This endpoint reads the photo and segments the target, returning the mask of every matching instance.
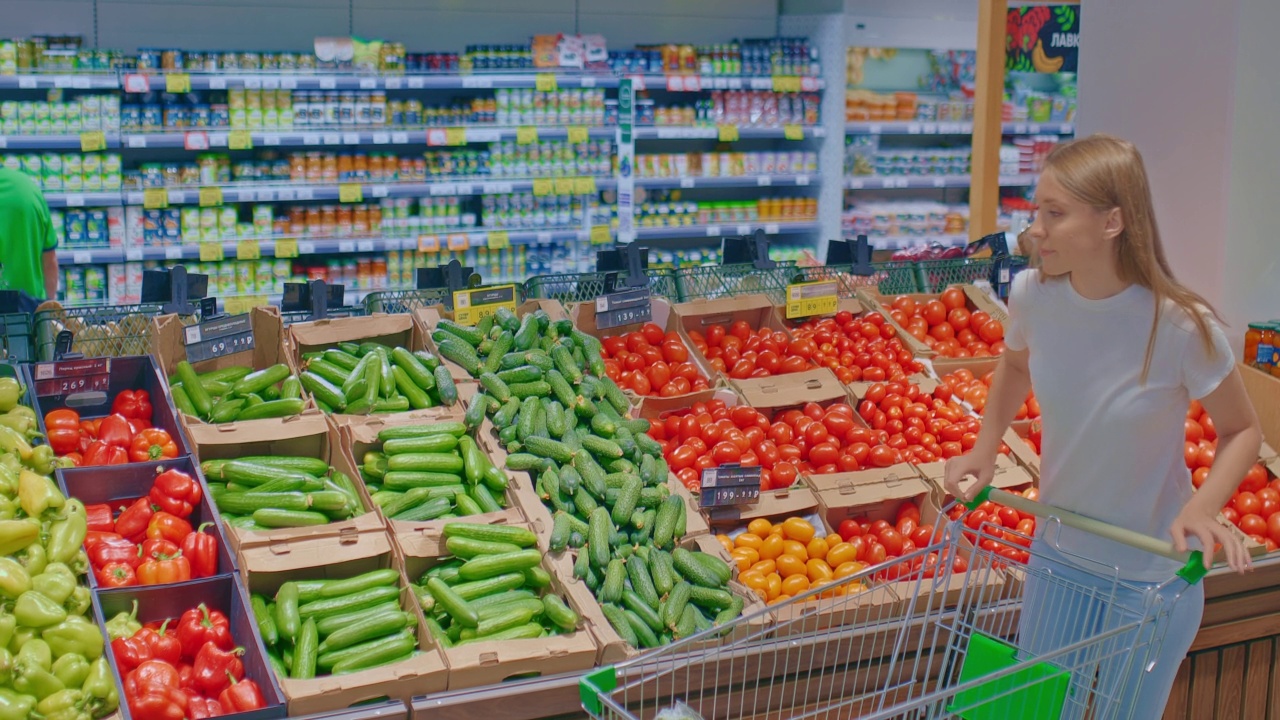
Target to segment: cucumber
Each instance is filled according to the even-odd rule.
[[[253,372],[236,382],[232,389],[232,395],[243,397],[247,395],[260,393],[268,387],[281,382],[291,375],[288,366],[283,363],[279,363],[270,367]]]
[[[427,487],[436,488],[462,486],[463,480],[459,475],[448,473],[405,471],[391,471],[384,474],[383,485],[386,490],[395,491],[405,491],[415,488]]]
[[[598,457],[610,459],[622,458],[624,453],[620,446],[616,443],[605,438],[593,435],[588,435],[582,439],[583,447]]]
[[[324,379],[337,387],[341,388],[351,376],[354,369],[347,369],[319,359],[314,359],[306,362],[304,370]]]
[[[500,380],[506,383],[523,383],[539,381],[543,379],[544,371],[536,366],[530,365],[522,365],[514,368],[497,371],[496,375]]]
[[[556,552],[562,551],[567,547],[571,531],[570,514],[566,512],[557,511],[553,521],[553,527],[549,541],[549,547],[551,551]]]
[[[443,533],[446,538],[455,537],[462,537],[493,542],[506,542],[522,548],[533,547],[537,542],[537,537],[532,531],[525,528],[503,525],[493,525],[466,523],[450,523],[445,525]]]
[[[235,418],[238,422],[257,419],[290,417],[300,414],[305,406],[303,399],[299,399],[281,399],[261,402],[241,409]]]
[[[438,329],[451,334],[461,339],[473,347],[478,347],[484,338],[483,332],[473,327],[465,326],[448,319],[440,319],[437,325]]]
[[[405,453],[388,456],[387,461],[388,471],[405,471],[451,473],[461,473],[464,469],[463,459],[455,454],[437,453]]]
[[[385,517],[395,517],[405,512],[439,496],[437,492],[438,488],[414,488],[392,499],[380,506]]]
[[[318,400],[337,410],[345,409],[346,400],[340,389],[328,380],[313,372],[306,370],[299,375],[299,379],[303,387]]]
[[[470,487],[469,492],[470,496],[479,508],[482,513],[473,513],[476,514],[498,512],[503,509],[503,505],[492,493],[487,486],[478,484]]]
[[[653,648],[659,646],[660,643],[657,636],[642,618],[633,611],[624,608],[623,613],[628,623],[638,639],[639,646],[643,648]]]
[[[532,454],[550,459],[560,463],[568,463],[574,459],[574,452],[562,442],[531,435],[525,439],[526,449]]]
[[[488,405],[489,396],[481,392],[477,392],[473,397],[464,414],[464,423],[468,428],[473,430],[480,427],[484,419]]]
[[[407,425],[384,429],[378,433],[378,439],[383,442],[396,439],[406,439],[428,435],[445,433],[454,435],[459,437],[467,433],[467,429],[464,423],[450,421],[421,425]]]
[[[649,565],[650,572],[655,588],[660,595],[666,595],[672,591],[678,582],[671,557],[666,551],[655,548],[650,554]]]
[[[622,639],[633,647],[640,647],[640,642],[624,609],[608,603],[601,605],[601,609],[609,624]]]
[[[452,406],[458,403],[458,396],[456,386],[447,368],[441,366],[434,371],[437,392],[440,398],[442,406]]]
[[[511,425],[520,409],[520,400],[513,398],[502,405],[502,407],[493,415],[493,422],[496,428],[505,428]]]
[[[456,557],[469,560],[480,556],[519,552],[521,547],[507,543],[476,540],[464,537],[455,536],[446,539],[446,548],[450,554]]]
[[[693,584],[707,588],[718,588],[723,585],[719,576],[693,556],[696,554],[683,548],[676,548],[672,554],[672,558],[675,570],[685,579]]]
[[[328,348],[321,353],[320,357],[325,361],[349,371],[354,369],[359,362],[359,358],[340,349],[336,348]]]
[[[514,552],[481,556],[468,561],[459,571],[461,580],[470,581],[486,579],[508,573],[521,572],[528,568],[537,566],[542,560],[542,553],[536,549],[527,549]]]
[[[414,632],[406,631],[320,655],[317,659],[317,667],[336,675],[359,670],[393,661],[411,655],[418,643]]]
[[[394,383],[394,389],[401,393],[408,401],[411,408],[416,409],[432,408],[435,404],[425,389],[412,380],[406,371],[398,365],[390,368]]]
[[[513,383],[508,386],[513,396],[522,398],[531,397],[546,397],[551,395],[552,389],[549,383],[540,380],[526,383]]]
[[[557,370],[550,370],[545,374],[546,381],[550,386],[555,398],[567,408],[575,407],[576,403],[577,395],[562,374]]]
[[[627,575],[630,580],[632,589],[654,610],[659,609],[660,599],[652,580],[645,562],[634,558],[626,563]]]
[[[565,378],[572,384],[576,384],[582,381],[583,375],[581,370],[573,360],[568,349],[563,345],[558,345],[552,349],[550,354],[558,369]]]
[[[729,605],[718,613],[714,620],[714,624],[718,626],[732,621],[741,615],[744,608],[745,602],[741,597],[734,595],[731,596]]]
[[[304,620],[310,617],[315,617],[319,620],[332,615],[350,613],[366,609],[392,601],[398,601],[400,594],[400,587],[391,585],[379,585],[362,591],[334,598],[326,598],[301,604],[298,609],[299,616]]]
[[[672,495],[663,500],[659,508],[653,534],[653,542],[656,547],[665,548],[671,545],[674,540],[676,526],[680,513],[680,509],[683,502],[682,497],[678,495]]]
[[[721,559],[706,553],[698,552],[692,552],[692,557],[717,578],[721,586],[728,584],[732,577],[732,571],[729,565]]]
[[[394,438],[383,442],[383,452],[388,456],[407,453],[448,453],[459,446],[459,438],[451,434],[443,433],[437,433],[408,438]]]
[[[624,560],[617,558],[609,560],[599,595],[601,602],[618,603],[621,599],[626,579],[626,572]]]
[[[425,522],[437,519],[443,516],[453,509],[453,504],[449,497],[436,496],[429,499],[425,502],[394,515],[390,519],[400,522]]]
[[[214,406],[212,411],[209,415],[209,421],[214,424],[220,424],[234,421],[242,409],[246,406],[248,401],[243,398],[221,400]]]
[[[703,587],[691,584],[690,591],[690,601],[695,604],[708,609],[718,611],[731,607],[736,596],[724,589]]]
[[[180,383],[169,386],[175,407],[180,413],[192,416],[198,416],[198,413],[186,392]]]
[[[318,650],[321,654],[383,637],[401,630],[413,622],[413,616],[397,608],[393,610],[367,613],[362,617],[328,635],[320,644]]]
[[[188,361],[182,360],[177,363],[176,372],[178,379],[182,384],[189,399],[200,417],[209,417],[213,407],[212,399],[208,391],[204,389],[194,369]]]
[[[625,608],[638,616],[653,633],[661,633],[664,629],[662,620],[656,609],[648,604],[638,593],[631,589],[626,589],[622,595],[622,603]]]
[[[435,369],[441,365],[441,361],[433,354],[425,350],[419,350],[411,354],[428,370],[434,373]]]
[[[496,373],[500,368],[501,362],[503,358],[514,346],[514,340],[511,334],[504,331],[499,334],[482,365],[482,371],[489,373]]]
[[[560,597],[554,594],[546,594],[542,599],[544,606],[544,617],[562,630],[570,632],[575,631],[579,620],[578,614],[566,605]]]
[[[590,556],[592,566],[599,569],[603,569],[608,565],[611,553],[609,543],[613,528],[608,511],[601,507],[593,512],[590,517],[587,550]]]
[[[310,511],[300,511],[269,508],[263,508],[253,511],[252,516],[255,523],[266,528],[286,528],[324,525],[330,523],[330,518],[322,513]]]
[[[681,621],[690,600],[691,592],[691,587],[686,581],[681,581],[672,588],[662,608],[662,623],[669,629],[674,631]]]
[[[412,383],[425,392],[432,390],[435,386],[433,370],[428,368],[419,358],[404,348],[398,347],[391,350],[391,360],[393,364],[401,369]]]
[[[467,600],[472,600],[497,593],[503,593],[521,588],[525,583],[525,576],[520,572],[512,572],[481,580],[459,583],[451,587],[461,597]]]
[[[515,471],[521,471],[540,472],[547,468],[551,465],[551,461],[545,458],[529,453],[518,452],[508,455],[505,464],[506,468]]]
[[[504,403],[512,397],[512,392],[508,385],[497,375],[491,372],[484,372],[479,377],[479,382],[486,392],[498,400]]]
[[[641,493],[642,483],[637,476],[628,476],[622,487],[617,500],[612,509],[611,518],[616,525],[626,525],[637,507]]]
[[[449,339],[437,344],[440,355],[455,363],[469,374],[475,376],[479,374],[480,366],[480,361],[473,348],[460,341]],[[434,379],[439,380],[439,367],[433,373]]]

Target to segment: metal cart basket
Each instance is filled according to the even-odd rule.
[[[1179,592],[1205,574],[1199,552],[1179,554],[1167,543],[1035,503],[1010,493],[987,490],[982,496],[1022,512],[1049,517],[1044,539],[1066,524],[1187,562],[1181,572],[1155,590],[1142,591],[1118,579],[1118,570],[1091,563],[1058,567],[1064,557],[1051,540],[1035,541],[990,523],[971,530],[959,520],[940,527],[931,543],[899,559],[815,588],[761,612],[586,676],[581,683],[583,706],[594,718],[680,720],[763,718],[884,719],[1044,720],[1130,717],[1142,671],[1159,652],[1170,610],[1160,591]],[[1018,562],[1019,552],[1029,552],[1029,563]],[[1074,637],[1060,637],[1065,626]]]

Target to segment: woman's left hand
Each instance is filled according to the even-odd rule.
[[[1218,521],[1215,515],[1199,508],[1193,503],[1189,503],[1179,514],[1172,524],[1170,531],[1175,548],[1182,553],[1188,550],[1187,536],[1193,536],[1199,539],[1203,547],[1204,562],[1206,569],[1211,567],[1216,547],[1221,544],[1229,567],[1238,573],[1243,573],[1252,568],[1251,558],[1242,540],[1229,529]]]

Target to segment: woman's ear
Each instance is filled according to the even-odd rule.
[[[1107,211],[1104,227],[1104,233],[1107,239],[1114,239],[1120,235],[1124,229],[1124,222],[1121,208],[1116,207]]]

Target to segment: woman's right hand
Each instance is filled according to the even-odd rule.
[[[944,488],[950,495],[968,503],[991,483],[994,477],[995,455],[979,452],[975,449],[961,456],[951,458],[947,460],[944,472]],[[977,479],[966,488],[961,488],[961,483],[967,476]]]

